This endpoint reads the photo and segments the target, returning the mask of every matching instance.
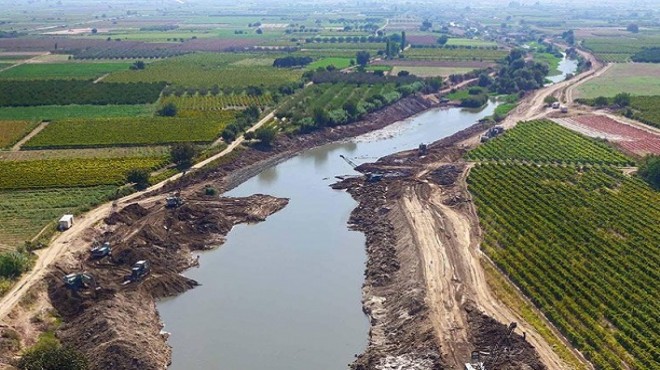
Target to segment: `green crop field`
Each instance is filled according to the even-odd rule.
[[[650,125],[660,128],[660,95],[656,95],[654,96],[634,96],[631,100],[631,107],[634,111],[633,118]]]
[[[404,52],[405,57],[412,60],[428,60],[451,61],[462,61],[466,60],[471,61],[497,61],[507,56],[509,53],[505,50],[481,49],[476,49],[458,48],[454,49],[450,48],[412,48]]]
[[[594,52],[597,57],[609,62],[625,62],[629,60],[632,55],[646,48],[660,45],[660,36],[656,34],[645,34],[641,33],[636,35],[617,37],[608,37],[588,38],[584,40],[584,46]]]
[[[94,79],[102,76],[108,73],[124,70],[128,70],[130,63],[42,63],[36,63],[34,64],[25,64],[0,72],[0,80],[23,80],[46,79]]]
[[[220,111],[225,108],[244,108],[250,106],[266,107],[273,104],[272,95],[266,95],[255,96],[245,95],[213,95],[209,94],[204,96],[198,95],[188,96],[186,95],[178,97],[173,95],[161,98],[161,106],[170,103],[175,104],[177,108],[183,111]]]
[[[31,131],[37,124],[37,123],[25,121],[0,121],[0,148],[8,147],[14,144]]]
[[[299,69],[277,68],[271,66],[274,58],[265,58],[253,55],[241,54],[222,54],[201,53],[181,56],[153,62],[144,70],[130,70],[114,73],[107,77],[103,82],[148,82],[165,81],[172,84],[188,87],[209,87],[213,86],[243,88],[249,86],[277,86],[299,80],[305,70]],[[265,59],[266,65],[255,65],[254,59]],[[250,60],[253,62],[247,65],[240,61]]]
[[[626,92],[635,95],[660,95],[660,83],[657,82],[660,78],[660,64],[642,63],[615,64],[601,76],[588,81],[577,88],[578,95],[582,98],[594,98],[600,96],[611,97],[621,92]]]
[[[127,171],[138,168],[153,170],[165,164],[168,159],[162,157],[158,158],[90,158],[68,159],[55,159],[32,161],[4,161],[0,167],[0,190],[14,190],[59,187],[69,187],[105,185],[117,185],[125,182]]]
[[[132,117],[151,116],[155,110],[154,105],[68,105],[64,106],[43,106],[21,107],[0,107],[0,120],[56,120],[78,118],[127,117]]]
[[[188,142],[207,143],[213,141],[219,134],[228,122],[234,117],[234,113],[229,111],[223,111],[222,115],[211,120],[204,120],[185,118],[165,118],[161,117],[147,118],[114,118],[86,120],[82,119],[53,122],[37,135],[24,145],[23,149],[71,148],[150,145],[167,144],[181,142]]]
[[[312,63],[308,65],[308,69],[314,70],[318,68],[325,68],[332,65],[338,69],[343,69],[349,67],[350,65],[351,58],[323,58]]]
[[[618,169],[610,167],[587,167],[582,169],[571,166],[497,164],[481,164],[472,169],[468,179],[469,189],[474,198],[484,235],[481,245],[484,251],[585,356],[599,369],[656,369],[660,358],[660,310],[658,290],[660,256],[658,246],[660,235],[660,194],[638,178],[624,175]],[[541,156],[542,152],[530,152],[529,161]]]
[[[36,160],[59,159],[101,158],[127,158],[125,157],[135,158],[154,157],[165,158],[169,156],[171,147],[163,145],[161,146],[144,146],[122,147],[89,148],[77,149],[38,150],[4,151],[0,151],[0,161],[21,161]]]
[[[0,223],[4,226],[0,227],[0,245],[7,249],[15,248],[23,242],[32,238],[49,223],[55,221],[65,213],[77,213],[82,210],[100,203],[104,201],[115,192],[116,186],[110,185],[76,188],[64,188],[29,190],[0,191]]]
[[[631,162],[628,158],[604,144],[596,142],[558,125],[550,121],[539,120],[519,123],[516,127],[489,141],[486,145],[482,145],[467,154],[470,160],[484,161],[498,161],[507,160],[560,163],[609,164],[626,165]]]

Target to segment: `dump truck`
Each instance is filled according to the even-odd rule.
[[[501,126],[494,126],[489,129],[484,135],[482,135],[480,140],[482,143],[487,141],[503,133],[505,129]]]
[[[563,105],[560,108],[560,112],[563,113],[568,113],[568,107]]]
[[[112,250],[109,242],[103,242],[105,243],[95,245],[90,249],[91,257],[94,259],[100,259],[111,255]]]

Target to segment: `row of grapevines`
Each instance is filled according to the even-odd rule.
[[[262,95],[258,96],[252,95],[208,95],[202,96],[198,95],[192,96],[178,96],[170,95],[161,99],[161,105],[171,103],[175,104],[179,109],[186,110],[199,110],[206,111],[221,110],[226,108],[256,106],[261,107],[273,105],[272,95]]]

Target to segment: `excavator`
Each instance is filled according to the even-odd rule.
[[[132,267],[130,275],[125,276],[124,281],[122,285],[125,285],[142,280],[144,277],[150,273],[150,263],[146,260],[137,261]]]
[[[76,273],[70,273],[63,277],[63,281],[65,286],[75,294],[79,295],[82,291],[87,290],[91,292],[95,292],[96,290],[100,289],[97,285],[96,281],[93,276],[87,273],[83,272]]]
[[[377,182],[381,180],[385,176],[381,173],[378,173],[366,172],[365,175],[367,182]],[[350,165],[353,169],[357,171],[356,169],[358,165],[343,155],[340,154],[340,157]]]

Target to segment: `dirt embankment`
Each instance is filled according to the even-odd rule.
[[[377,182],[368,182],[363,179],[352,178],[333,185],[338,189],[346,189],[359,203],[350,218],[352,228],[364,232],[367,237],[368,260],[363,289],[363,306],[372,323],[368,348],[352,365],[353,369],[425,369],[460,368],[469,361],[471,352],[475,350],[490,354],[481,359],[487,363],[497,364],[498,369],[545,368],[532,346],[515,333],[507,335],[507,326],[485,315],[479,302],[480,291],[486,286],[478,286],[473,276],[479,263],[471,252],[473,232],[460,221],[474,217],[469,206],[469,196],[463,185],[468,164],[461,160],[466,150],[459,143],[485,129],[484,125],[478,124],[431,145],[427,155],[421,158],[415,150],[386,156],[375,163],[362,165],[360,170],[384,173],[384,180]]]
[[[284,207],[289,201],[264,195],[255,195],[244,198],[219,198],[215,196],[188,194],[184,206],[168,210],[160,201],[148,205],[132,204],[110,215],[92,237],[100,241],[109,241],[112,246],[112,256],[97,260],[91,260],[86,250],[58,262],[47,278],[49,299],[62,318],[63,324],[57,333],[63,342],[80,350],[91,359],[92,369],[163,369],[169,364],[171,351],[160,331],[161,326],[155,303],[156,299],[181,293],[198,284],[179,274],[196,263],[190,252],[219,244],[235,224],[260,221]],[[60,277],[72,271],[84,271],[93,276],[98,287],[72,292],[64,286]],[[149,260],[152,270],[147,277],[135,283],[124,284],[133,264],[140,260]]]
[[[102,224],[92,226],[67,242],[72,248],[60,257],[48,273],[44,283],[49,303],[43,298],[45,306],[51,304],[62,318],[63,324],[57,333],[63,342],[83,351],[91,361],[93,369],[164,369],[170,361],[171,351],[161,330],[162,326],[156,308],[155,299],[178,294],[198,284],[179,273],[197,263],[191,256],[191,251],[221,244],[225,236],[235,224],[243,222],[258,222],[286,205],[286,200],[260,195],[243,198],[223,198],[204,196],[204,187],[210,185],[221,191],[231,189],[266,168],[309,148],[376,130],[431,108],[435,103],[418,96],[411,96],[368,116],[364,120],[349,125],[321,130],[307,135],[279,137],[269,149],[247,147],[222,159],[216,166],[189,174],[179,182],[170,184],[161,190],[138,198],[136,203],[110,214]],[[62,275],[83,270],[95,278],[99,290],[87,289],[74,294],[63,286]],[[122,285],[133,263],[143,259],[151,261],[152,271],[145,279],[135,284]],[[88,247],[95,241],[109,241],[113,247],[113,256],[99,261],[89,261]],[[165,209],[163,202],[163,194],[174,190],[181,191],[186,203],[177,209]],[[25,333],[37,330],[32,323],[22,323],[20,331]],[[11,354],[5,354],[0,362],[10,362]]]

